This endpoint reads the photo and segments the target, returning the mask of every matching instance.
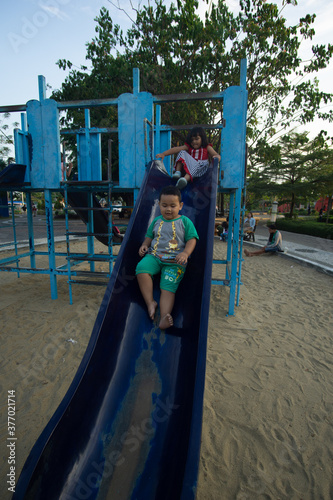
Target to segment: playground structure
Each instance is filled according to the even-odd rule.
[[[94,252],[94,237],[103,238],[108,250],[105,261],[110,263],[110,279],[85,356],[64,399],[32,450],[20,477],[14,498],[73,498],[89,489],[88,498],[106,498],[109,492],[122,490],[119,498],[160,499],[194,499],[199,457],[210,290],[211,284],[229,285],[229,314],[233,314],[239,299],[239,287],[241,283],[241,238],[242,200],[245,182],[246,84],[246,62],[241,62],[240,86],[231,87],[222,92],[190,95],[155,96],[139,90],[139,71],[134,69],[133,94],[122,94],[116,99],[59,103],[45,98],[45,79],[39,78],[40,101],[28,101],[23,110],[21,130],[15,131],[15,152],[17,164],[25,166],[24,179],[18,184],[10,180],[14,167],[9,168],[0,181],[1,190],[26,192],[29,228],[29,251],[19,255],[13,221],[15,255],[0,261],[0,270],[31,273],[40,272],[35,265],[36,249],[34,243],[31,192],[44,191],[46,213],[49,269],[42,271],[50,276],[52,299],[57,298],[57,275],[67,275],[70,288],[76,274],[75,263],[84,260],[89,263],[92,275],[97,257]],[[165,102],[191,99],[223,99],[223,124],[205,127],[221,129],[221,162],[219,171],[216,163],[204,176],[183,191],[184,213],[194,221],[199,233],[200,240],[181,285],[180,296],[184,297],[174,309],[174,326],[164,333],[152,324],[142,304],[134,273],[137,250],[143,239],[149,220],[157,214],[158,193],[163,186],[176,182],[153,159],[157,153],[170,147],[173,127],[161,124],[160,106]],[[69,202],[76,211],[86,214],[88,252],[84,255],[71,254],[68,229],[66,233],[67,243],[67,266],[57,267],[53,232],[52,195],[54,191],[63,191],[68,209],[68,198],[83,195],[84,202]],[[119,160],[119,186],[110,179],[102,180],[101,168],[100,137],[111,130],[90,128],[89,108],[103,105],[118,106]],[[85,108],[85,128],[77,132],[78,182],[61,180],[59,110],[71,107]],[[111,192],[121,192],[125,190],[133,192],[135,205],[119,254],[114,265],[113,248]],[[213,251],[216,196],[218,191],[230,194],[229,228],[226,261],[213,261]],[[94,202],[94,193],[109,190],[107,213],[103,231],[96,228],[101,210]],[[133,423],[145,430],[146,436],[134,451],[129,445]],[[211,279],[213,264],[225,265],[225,278],[220,280]],[[23,255],[30,258],[31,268],[20,268],[19,262]],[[126,462],[126,476],[120,467]],[[157,301],[159,292],[157,288],[153,291]],[[166,168],[170,170],[170,163],[165,161]],[[6,106],[1,111],[10,111]]]
[[[57,275],[68,276],[70,300],[72,284],[81,282],[76,278],[81,273],[75,271],[75,264],[84,260],[89,263],[92,276],[96,259],[103,260],[111,266],[106,278],[110,277],[113,266],[112,209],[111,194],[127,191],[132,192],[135,200],[141,185],[147,165],[157,153],[170,147],[172,130],[187,127],[183,126],[174,127],[161,124],[161,106],[164,102],[198,99],[204,100],[213,99],[223,100],[223,124],[205,127],[221,129],[221,163],[219,172],[218,191],[230,195],[229,234],[226,260],[213,263],[225,265],[225,278],[221,280],[213,279],[213,284],[230,286],[229,314],[234,314],[234,306],[239,304],[239,290],[241,282],[241,243],[238,237],[241,228],[242,208],[242,197],[245,181],[245,145],[247,96],[246,87],[246,63],[244,59],[241,64],[240,87],[231,87],[220,93],[190,94],[167,96],[155,96],[139,90],[139,70],[133,71],[133,94],[124,94],[115,99],[107,99],[59,103],[46,97],[46,85],[44,77],[39,76],[39,101],[33,100],[22,106],[0,106],[0,112],[11,111],[25,111],[21,115],[21,128],[14,131],[16,163],[26,167],[23,181],[17,182],[12,175],[0,178],[0,188],[9,192],[12,205],[14,191],[24,192],[27,200],[27,217],[29,233],[29,250],[19,254],[15,228],[15,219],[12,214],[14,254],[8,258],[0,260],[0,271],[23,273],[49,274],[52,300],[57,298]],[[69,193],[86,193],[83,207],[75,207],[87,224],[87,233],[71,234],[66,225],[67,255],[57,253],[55,249],[53,225],[52,192],[64,192],[67,201]],[[62,179],[61,150],[59,123],[59,111],[72,108],[85,108],[85,127],[79,130],[62,132],[62,134],[77,134],[78,182],[68,182]],[[36,268],[36,257],[40,254],[35,246],[32,212],[31,194],[35,191],[44,191],[49,266],[45,269]],[[109,173],[108,179],[102,181],[101,135],[118,131],[119,139],[119,184],[114,183]],[[95,213],[102,210],[94,200],[94,194],[103,190],[108,192],[107,219],[102,230],[108,240],[108,250],[103,257],[94,255],[94,237],[98,232],[95,227],[104,215]],[[90,126],[90,107],[107,105],[118,107],[118,129],[96,128]],[[70,236],[85,236],[87,240],[87,253],[83,255],[70,254]],[[20,260],[24,257],[30,257],[30,267],[20,267]],[[56,266],[56,258],[66,256],[67,265]],[[166,168],[170,171],[170,156],[164,159]],[[156,121],[154,125],[154,104],[156,108]],[[66,215],[70,207],[66,204]]]

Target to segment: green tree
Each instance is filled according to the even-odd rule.
[[[6,121],[10,117],[10,113],[4,113],[0,119],[0,157],[2,161],[0,165],[0,170],[2,170],[7,163],[6,162],[12,153],[11,148],[13,144],[13,138],[11,134],[9,134],[10,127]],[[17,127],[19,123],[15,122],[12,126]]]
[[[260,0],[240,0],[239,14],[233,14],[223,0],[208,4],[207,0],[179,0],[168,7],[160,0],[132,10],[132,26],[125,35],[120,26],[113,23],[110,13],[104,6],[96,20],[96,36],[87,46],[87,58],[91,66],[75,69],[71,62],[63,59],[58,61],[59,67],[72,69],[59,92],[55,92],[54,97],[60,100],[109,97],[115,97],[132,89],[132,69],[137,66],[141,71],[141,89],[157,94],[164,94],[217,91],[239,83],[239,64],[241,58],[247,58],[248,64],[247,78],[248,96],[248,138],[250,154],[250,166],[253,166],[252,149],[259,139],[269,143],[278,132],[296,124],[307,124],[317,117],[332,121],[332,111],[324,112],[320,109],[332,101],[332,95],[320,91],[317,79],[311,76],[327,66],[332,56],[333,48],[331,44],[312,47],[312,56],[307,62],[300,60],[299,49],[304,41],[311,40],[314,34],[315,14],[306,14],[295,25],[289,26],[282,13],[285,8],[297,4],[295,0],[285,0],[280,10],[276,4]],[[162,107],[162,122],[171,124],[218,123],[222,118],[222,103],[213,101],[181,104],[171,103]],[[100,109],[94,112],[94,119],[99,125],[105,121],[115,124],[116,111]],[[82,122],[82,114],[70,112],[71,123]],[[206,5],[207,12],[202,19],[197,12],[202,5]]]
[[[323,132],[310,141],[307,132],[299,133],[292,132],[288,135],[283,136],[277,144],[269,145],[263,140],[258,142],[255,152],[256,158],[256,166],[253,171],[248,184],[248,190],[256,193],[267,192],[279,199],[290,203],[290,216],[292,216],[296,202],[302,200],[331,194],[333,186],[333,150],[329,145],[328,140]]]

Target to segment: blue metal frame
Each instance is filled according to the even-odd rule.
[[[52,298],[57,298],[57,291],[53,229],[53,222],[51,212],[51,194],[53,190],[61,190],[60,136],[58,121],[59,110],[73,108],[85,107],[85,128],[78,131],[68,131],[64,133],[76,133],[78,149],[79,181],[101,181],[101,157],[100,146],[102,133],[119,132],[119,173],[120,183],[119,187],[111,186],[114,191],[129,190],[133,192],[135,203],[148,161],[153,158],[157,153],[170,147],[173,127],[161,124],[161,103],[174,100],[174,96],[153,96],[146,92],[140,92],[139,72],[136,68],[133,72],[133,93],[120,95],[118,99],[81,101],[70,103],[57,103],[50,99],[46,99],[46,85],[44,77],[39,76],[39,101],[29,101],[26,106],[26,115],[21,116],[21,130],[15,130],[15,152],[17,162],[27,165],[25,182],[30,184],[29,188],[22,188],[27,194],[28,207],[29,240],[31,256],[31,273],[35,267],[35,254],[32,218],[30,206],[32,190],[44,190],[46,203],[49,258],[49,268]],[[223,125],[219,126],[221,130],[221,166],[219,176],[218,191],[230,194],[231,200],[229,218],[232,231],[229,230],[226,267],[226,278],[222,280],[213,280],[213,284],[221,284],[230,286],[229,314],[234,314],[234,308],[239,302],[239,286],[241,282],[241,244],[238,237],[241,229],[241,202],[244,186],[247,95],[246,84],[246,60],[241,60],[240,86],[230,87],[224,91],[198,97],[198,98],[223,99]],[[101,129],[91,128],[89,106],[105,105],[118,106],[118,129]],[[93,236],[88,236],[89,255],[94,253]],[[93,219],[90,212],[88,223],[88,233],[93,233]],[[165,164],[167,170],[171,171],[171,157],[166,157]],[[177,96],[177,100],[186,100],[188,96]],[[154,124],[154,103],[156,107],[156,124]],[[29,143],[29,136],[33,139],[33,149]],[[90,268],[94,271],[94,262],[90,261]],[[110,266],[113,260],[111,255]]]

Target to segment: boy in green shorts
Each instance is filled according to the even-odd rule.
[[[159,204],[161,215],[155,218],[148,228],[145,239],[139,250],[139,255],[144,258],[136,266],[136,274],[141,292],[147,306],[149,316],[153,321],[158,304],[153,300],[153,285],[152,276],[161,272],[160,286],[161,290],[160,303],[160,318],[159,328],[165,329],[173,325],[173,319],[171,315],[174,304],[176,291],[185,271],[188,259],[196,246],[196,242],[199,237],[192,221],[179,213],[183,206],[180,190],[174,186],[167,186],[160,191]]]

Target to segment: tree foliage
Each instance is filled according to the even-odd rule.
[[[125,34],[120,26],[114,23],[110,13],[104,6],[96,20],[96,36],[87,45],[88,66],[75,69],[72,63],[64,59],[57,62],[59,67],[72,69],[60,91],[54,93],[54,97],[60,100],[112,97],[132,90],[132,69],[137,66],[141,72],[141,89],[156,94],[166,94],[225,90],[229,85],[239,85],[239,66],[241,58],[247,58],[248,116],[248,139],[250,147],[260,139],[268,142],[278,132],[296,123],[305,124],[311,122],[316,116],[332,121],[332,111],[324,112],[320,109],[332,101],[332,95],[320,91],[317,79],[311,76],[327,66],[332,56],[333,48],[332,44],[312,46],[312,55],[307,62],[301,60],[299,52],[302,42],[313,39],[314,33],[315,14],[306,14],[296,24],[289,26],[283,15],[284,8],[292,8],[291,3],[296,4],[296,0],[285,0],[281,11],[276,4],[262,0],[240,0],[238,14],[231,12],[223,0],[212,1],[208,9],[208,0],[178,0],[167,7],[162,0],[155,0],[154,4],[149,3],[132,10],[132,26]],[[209,102],[183,105],[170,104],[162,108],[163,123],[184,124],[217,122],[221,120],[221,103]],[[97,122],[115,122],[117,114],[100,110],[94,114]],[[110,2],[114,13],[117,6]],[[205,8],[205,15],[198,15]]]
[[[324,133],[320,133],[314,139],[310,140],[307,132],[299,133],[292,132],[283,136],[277,144],[269,145],[263,140],[259,140],[255,151],[256,159],[256,164],[249,181],[248,189],[259,194],[268,192],[273,196],[290,203],[290,214],[292,216],[296,201],[302,201],[322,197],[330,196],[333,191],[333,152]]]
[[[315,75],[329,64],[333,53],[333,45],[313,45],[311,55],[304,62],[299,55],[302,44],[313,39],[316,14],[305,14],[293,26],[287,23],[284,12],[297,4],[296,0],[284,0],[280,9],[276,3],[263,0],[240,0],[238,13],[232,12],[224,0],[177,0],[166,5],[163,0],[155,0],[125,13],[131,20],[131,27],[125,31],[113,21],[113,13],[124,9],[110,0],[110,11],[103,6],[96,20],[95,37],[87,43],[87,65],[78,68],[66,59],[58,60],[58,67],[71,70],[61,88],[51,96],[59,101],[118,97],[121,93],[132,92],[132,80],[133,68],[139,68],[141,89],[154,95],[222,91],[232,85],[239,85],[240,59],[247,58],[248,113],[247,117],[248,167],[251,176],[248,191],[287,198],[292,201],[292,212],[295,200],[313,193],[321,194],[330,186],[332,171],[324,169],[325,161],[331,166],[331,157],[323,133],[311,142],[305,134],[286,133],[292,127],[309,123],[316,117],[333,122],[333,111],[324,111],[332,101],[333,95],[321,91]],[[171,102],[162,106],[162,123],[174,125],[222,123],[223,101],[193,101],[184,103]],[[91,109],[91,126],[117,127],[117,111],[115,107]],[[63,124],[75,128],[84,126],[83,110],[70,110],[62,118]],[[218,148],[219,135],[212,131],[208,139]],[[174,144],[184,140],[184,134],[180,130],[173,135]],[[115,134],[113,152],[117,155],[117,138]],[[107,150],[106,138],[103,139],[104,157]],[[280,143],[274,142],[284,133]]]
[[[0,159],[2,160],[0,164],[0,171],[6,166],[6,162],[12,153],[13,138],[11,134],[9,133],[10,127],[6,121],[10,116],[10,113],[4,113],[0,120]],[[18,123],[14,122],[12,126],[17,128]]]

